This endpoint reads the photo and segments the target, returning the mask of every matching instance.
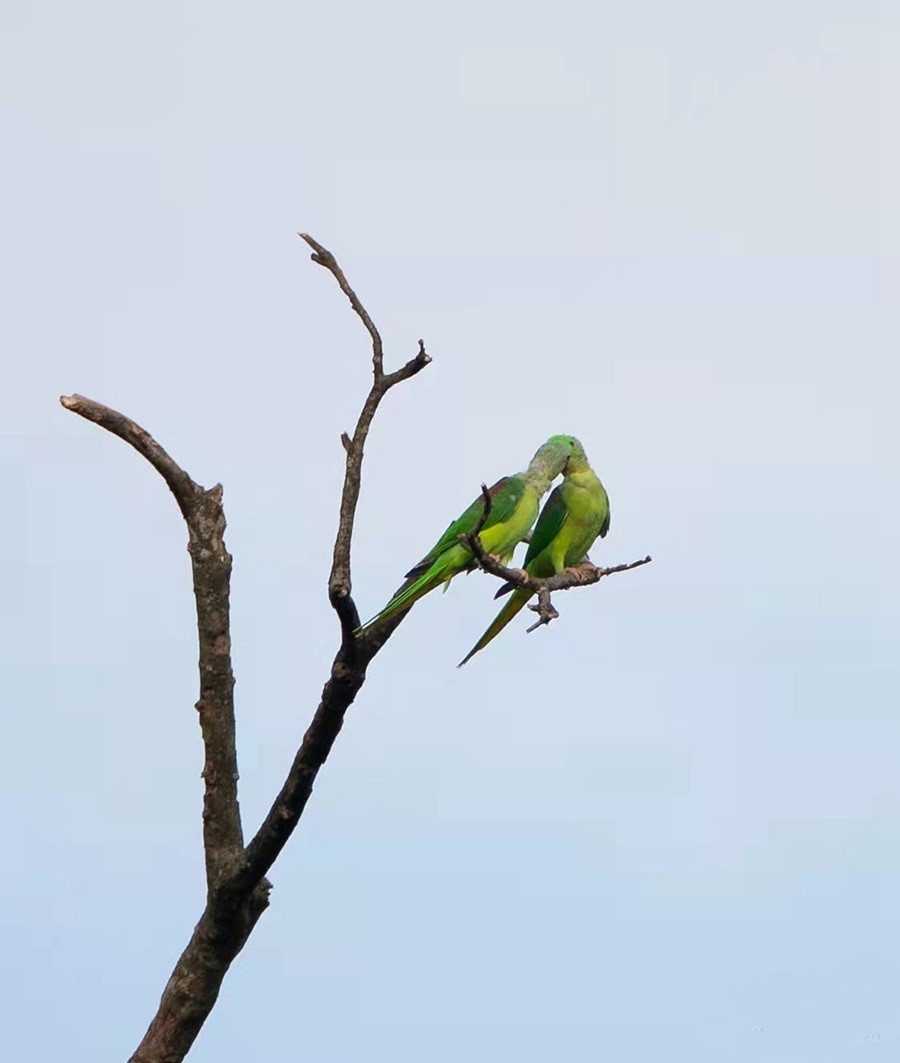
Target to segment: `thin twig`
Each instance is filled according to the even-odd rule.
[[[539,627],[549,623],[560,616],[551,602],[551,593],[594,584],[606,576],[631,570],[650,563],[652,559],[649,555],[641,560],[609,567],[599,567],[585,561],[551,577],[541,578],[533,576],[523,569],[507,567],[501,564],[484,549],[476,531],[459,537],[472,552],[479,567],[484,571],[517,587],[527,589],[538,596],[538,603],[529,605],[530,609],[538,613],[540,619],[528,629],[529,633]],[[483,512],[481,526],[487,517]]]
[[[313,249],[312,260],[332,273],[341,289],[348,298],[353,309],[362,321],[372,340],[373,352],[373,368],[376,381],[383,376],[383,343],[379,332],[372,319],[351,287],[332,253],[307,233],[297,234]]]
[[[559,614],[552,604],[549,590],[545,587],[538,592],[538,603],[528,605],[529,609],[538,613],[539,617],[536,623],[526,629],[526,633],[531,633],[539,627],[548,624],[553,620],[558,618]]]
[[[372,421],[382,399],[391,388],[421,371],[431,360],[420,338],[418,353],[398,370],[386,375],[383,370],[383,347],[380,335],[370,316],[347,280],[334,255],[309,235],[301,232],[300,237],[313,249],[312,260],[332,274],[372,338],[374,379],[371,389],[364,403],[352,437],[342,433],[341,442],[346,453],[345,474],[329,584],[329,599],[341,623],[343,648],[348,659],[355,657],[359,646],[354,634],[360,623],[358,611],[352,598],[351,549],[354,521],[359,498],[364,447]]]
[[[468,534],[469,536],[478,537],[483,529],[492,510],[492,497],[486,483],[481,483],[481,493],[483,502],[482,511],[476,524]]]

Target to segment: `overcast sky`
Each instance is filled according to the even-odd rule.
[[[560,622],[526,637],[524,615],[462,671],[454,667],[492,617],[494,581],[477,574],[420,603],[375,663],[292,842],[274,869],[272,904],[235,966],[190,1058],[197,1063],[293,1060],[323,1063],[594,1063],[839,1063],[898,1058],[900,779],[897,358],[900,267],[900,18],[892,5],[866,2],[397,3],[33,3],[8,5],[2,16],[3,387],[0,654],[6,710],[0,774],[9,863],[3,877],[4,1051],[13,1059],[125,1060],[137,1044],[203,905],[195,625],[184,527],[164,483],[127,446],[61,409],[57,396],[77,390],[137,418],[204,485],[222,481],[235,566],[233,608],[242,811],[250,833],[267,810],[312,713],[339,636],[325,590],[341,475],[340,431],[351,428],[370,378],[369,341],[338,290],[294,234],[303,228],[334,251],[383,332],[391,368],[426,344],[434,365],[388,397],[370,438],[356,539],[354,592],[369,616],[484,482],[521,469],[548,434],[577,434],[611,495],[612,527],[594,559],[616,564],[652,553],[653,565],[559,597]]]

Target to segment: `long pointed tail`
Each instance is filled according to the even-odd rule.
[[[461,667],[466,663],[478,652],[490,643],[516,615],[533,595],[528,589],[520,588],[514,591],[510,599],[503,607],[477,643],[457,667]]]
[[[357,629],[357,634],[365,633],[377,626],[395,617],[401,612],[409,608],[422,597],[430,591],[453,576],[453,572],[434,564],[424,575],[407,579],[384,608],[364,625]]]

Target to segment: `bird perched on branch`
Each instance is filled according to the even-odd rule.
[[[581,444],[576,440],[563,469],[563,482],[553,490],[538,519],[525,557],[524,570],[536,578],[548,578],[582,561],[597,537],[606,535],[610,522],[610,510],[608,496],[601,482],[589,464]],[[512,596],[470,652],[460,663],[459,668],[491,642],[533,596],[533,591],[507,583],[497,592],[496,597],[512,592]]]
[[[516,546],[528,533],[537,517],[540,500],[573,454],[581,448],[575,437],[558,435],[550,437],[535,454],[526,471],[499,479],[489,490],[491,507],[480,533],[480,540],[486,552],[499,558],[503,564],[511,558]],[[484,496],[479,496],[456,521],[451,523],[435,545],[407,574],[407,581],[379,613],[356,633],[364,634],[409,608],[420,598],[438,586],[446,585],[454,576],[477,567],[471,550],[460,542],[460,536],[469,534],[476,528],[484,510]]]

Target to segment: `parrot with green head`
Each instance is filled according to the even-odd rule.
[[[605,537],[611,520],[609,502],[605,488],[589,464],[581,444],[576,440],[563,469],[563,481],[551,494],[538,519],[525,557],[524,568],[531,576],[547,578],[581,562],[598,536]],[[507,583],[497,593],[496,598],[512,591],[512,596],[470,652],[460,663],[459,668],[491,642],[533,596],[530,590]]]
[[[540,500],[580,444],[572,436],[558,435],[552,437],[538,449],[525,471],[501,479],[490,488],[491,508],[480,534],[480,540],[486,552],[500,558],[504,565],[511,558],[516,546],[528,533],[537,517]],[[439,586],[446,585],[454,576],[477,567],[472,552],[458,540],[473,531],[483,513],[484,501],[480,495],[458,519],[450,524],[433,548],[407,574],[407,581],[376,616],[358,630],[357,634],[365,634],[411,607],[420,598]]]

